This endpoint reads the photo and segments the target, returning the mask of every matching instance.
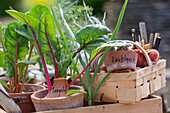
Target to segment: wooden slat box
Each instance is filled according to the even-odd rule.
[[[166,60],[162,59],[161,59],[157,64],[143,68],[134,72],[128,73],[111,73],[110,75],[103,85],[96,94],[93,99],[94,102],[115,102],[119,101],[121,103],[134,103],[141,100],[142,98],[146,98],[148,95],[153,93],[161,88],[165,87],[166,83],[165,76]],[[97,87],[99,83],[104,77],[107,73],[98,73],[91,87],[93,93]],[[85,80],[85,77],[82,78]]]
[[[146,99],[143,100],[134,104],[119,104],[121,103],[113,104],[97,105],[98,106],[84,107],[76,108],[72,109],[62,110],[49,111],[39,112],[40,113],[162,113],[162,101],[161,97],[155,96],[151,96],[150,98]]]

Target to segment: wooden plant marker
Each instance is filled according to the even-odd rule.
[[[68,85],[66,78],[55,78],[54,80],[53,89],[52,87],[51,91],[49,91],[47,95],[46,94],[45,98],[50,98],[63,97],[65,94],[66,96],[66,92],[67,93],[69,88]]]
[[[140,22],[139,25],[140,30],[141,38],[144,39],[144,43],[147,44],[148,42],[147,33],[146,29],[146,25],[145,22]]]
[[[152,49],[153,45],[154,34],[152,33],[150,33],[149,44],[150,42],[150,49]]]

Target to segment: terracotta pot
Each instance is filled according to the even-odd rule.
[[[26,92],[24,93],[10,93],[8,94],[12,97],[18,98],[22,99],[18,102],[17,103],[20,108],[22,111],[22,113],[26,113],[35,112],[35,108],[32,102],[30,97],[33,93],[34,92],[38,91],[39,90],[45,89],[45,87],[40,85],[30,84],[25,84],[23,89],[23,92]],[[7,90],[6,88],[7,92],[10,92]]]
[[[31,79],[28,83],[31,84],[42,85],[42,81],[36,78]]]
[[[28,83],[29,84],[42,85],[42,81],[36,78],[31,79]],[[9,80],[9,78],[5,76],[4,77],[0,77],[0,81],[8,82]],[[22,81],[21,82],[22,84]]]
[[[72,94],[68,96],[61,97],[49,98],[43,98],[47,95],[48,91],[49,90],[45,89],[40,91],[34,93],[34,94],[31,95],[31,98],[37,112],[41,111],[54,110],[66,109],[79,107],[83,107],[84,94],[76,93]],[[73,85],[71,86],[70,86],[69,90],[85,90],[82,87]]]
[[[48,94],[44,97],[46,98],[50,98],[61,97],[65,95],[66,95],[66,94],[68,91],[68,84],[66,78],[55,78],[54,80],[53,87],[49,93],[48,91]]]
[[[114,70],[114,71],[123,69],[127,69],[136,70],[137,54],[137,53],[131,50],[127,50],[129,51],[114,51],[108,52],[104,60],[105,66],[106,64],[107,71],[109,71]]]

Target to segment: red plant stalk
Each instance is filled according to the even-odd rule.
[[[26,77],[28,69],[28,65],[27,64],[25,72],[22,83],[20,89],[19,93],[22,93],[25,82],[26,81]],[[31,46],[33,47],[31,47],[28,59],[28,62],[30,60],[33,48],[34,48],[34,45]]]
[[[33,31],[32,30],[31,26],[24,20],[28,26],[31,31],[32,34],[37,45],[40,56],[42,63],[43,64],[46,77],[48,90],[49,92],[52,88],[49,76],[47,68],[45,62],[43,55],[41,53],[40,47],[38,42],[35,36]]]
[[[11,94],[12,92],[12,82],[11,84],[12,81],[9,77],[9,86]]]
[[[54,63],[55,70],[55,74],[56,78],[59,78],[58,71],[58,69],[55,57],[51,44],[48,36],[45,24],[44,25],[45,29],[45,33],[50,47],[53,59]]]
[[[14,81],[15,80],[11,79],[11,83],[12,89],[11,94],[13,91],[13,89]]]
[[[23,71],[23,69],[25,65],[25,63],[21,68],[19,76],[18,82],[17,86],[19,87],[19,84],[21,79],[21,75]],[[18,90],[17,91],[18,93]]]
[[[92,62],[97,56],[104,48],[100,50],[94,57],[88,64],[80,74],[68,85],[70,86],[71,85],[83,74],[90,65]]]
[[[89,41],[88,43],[86,43],[81,47],[77,49],[77,50],[73,55],[73,57],[75,57],[77,53],[81,51],[81,49],[92,41],[94,40]]]

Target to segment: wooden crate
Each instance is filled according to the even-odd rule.
[[[49,111],[39,112],[40,113],[162,113],[162,101],[161,97],[155,96],[151,96],[150,98],[146,99],[143,100],[134,104],[119,104],[121,103],[113,104],[97,105],[98,106],[84,107],[76,108],[72,109],[62,110]]]
[[[148,95],[153,93],[161,88],[165,87],[166,83],[165,76],[166,60],[162,59],[158,62],[158,63],[152,66],[149,66],[136,71],[131,73],[111,73],[110,75],[94,97],[93,100],[95,102],[115,102],[119,101],[121,103],[134,103],[141,100],[142,98],[146,98]],[[92,93],[95,90],[100,82],[104,77],[107,73],[98,73],[91,87]],[[85,80],[85,77],[82,78]]]

